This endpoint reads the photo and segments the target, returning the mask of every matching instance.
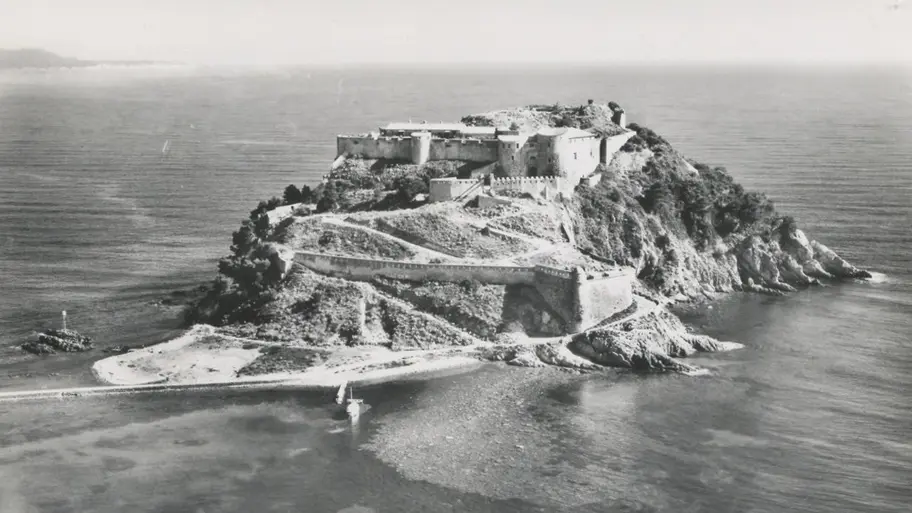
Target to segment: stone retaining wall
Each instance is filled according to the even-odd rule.
[[[420,282],[427,281],[457,282],[471,280],[491,284],[534,286],[553,310],[562,317],[569,333],[578,332],[595,325],[602,320],[629,306],[633,302],[632,283],[634,275],[631,269],[584,276],[579,269],[571,271],[542,265],[530,266],[518,266],[415,263],[328,255],[317,253],[298,251],[294,257],[296,262],[319,273],[363,281],[378,277]]]

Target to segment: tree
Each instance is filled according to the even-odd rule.
[[[258,239],[254,231],[253,223],[250,220],[246,220],[242,222],[241,228],[233,233],[231,251],[236,255],[240,256],[248,253],[258,241]]]
[[[285,205],[289,205],[299,203],[302,201],[302,192],[295,185],[291,184],[285,188],[283,195],[283,200]]]
[[[312,203],[314,200],[314,193],[310,186],[305,185],[300,188],[300,202],[307,203]]]
[[[423,179],[413,176],[404,176],[397,179],[395,183],[395,186],[397,190],[397,197],[403,202],[410,202],[417,194],[426,193],[429,191],[427,183]]]
[[[267,201],[260,201],[257,207],[250,212],[250,219],[255,220],[261,216],[264,213],[272,210],[282,205],[283,203],[283,199],[276,197],[274,197]]]

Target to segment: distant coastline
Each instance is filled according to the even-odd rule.
[[[0,70],[7,69],[40,69],[106,66],[137,66],[160,65],[175,65],[180,63],[175,62],[140,60],[84,60],[76,58],[66,57],[41,49],[0,49]]]

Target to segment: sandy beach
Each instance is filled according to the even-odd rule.
[[[92,369],[97,379],[104,384],[117,386],[168,385],[207,385],[273,382],[310,388],[336,387],[343,382],[376,383],[420,374],[437,373],[454,369],[483,365],[478,359],[470,356],[471,348],[449,348],[434,350],[392,351],[385,348],[335,348],[325,361],[301,371],[239,376],[238,371],[261,355],[262,342],[216,334],[215,328],[207,325],[198,325],[176,339],[152,346],[109,357],[95,362]]]

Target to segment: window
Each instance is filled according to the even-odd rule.
[[[574,160],[578,159],[577,158],[577,154],[578,153],[574,152]]]
[[[520,148],[519,147],[519,144],[518,143],[515,145],[516,149]]]
[[[511,161],[515,161],[515,156],[511,156]]]

